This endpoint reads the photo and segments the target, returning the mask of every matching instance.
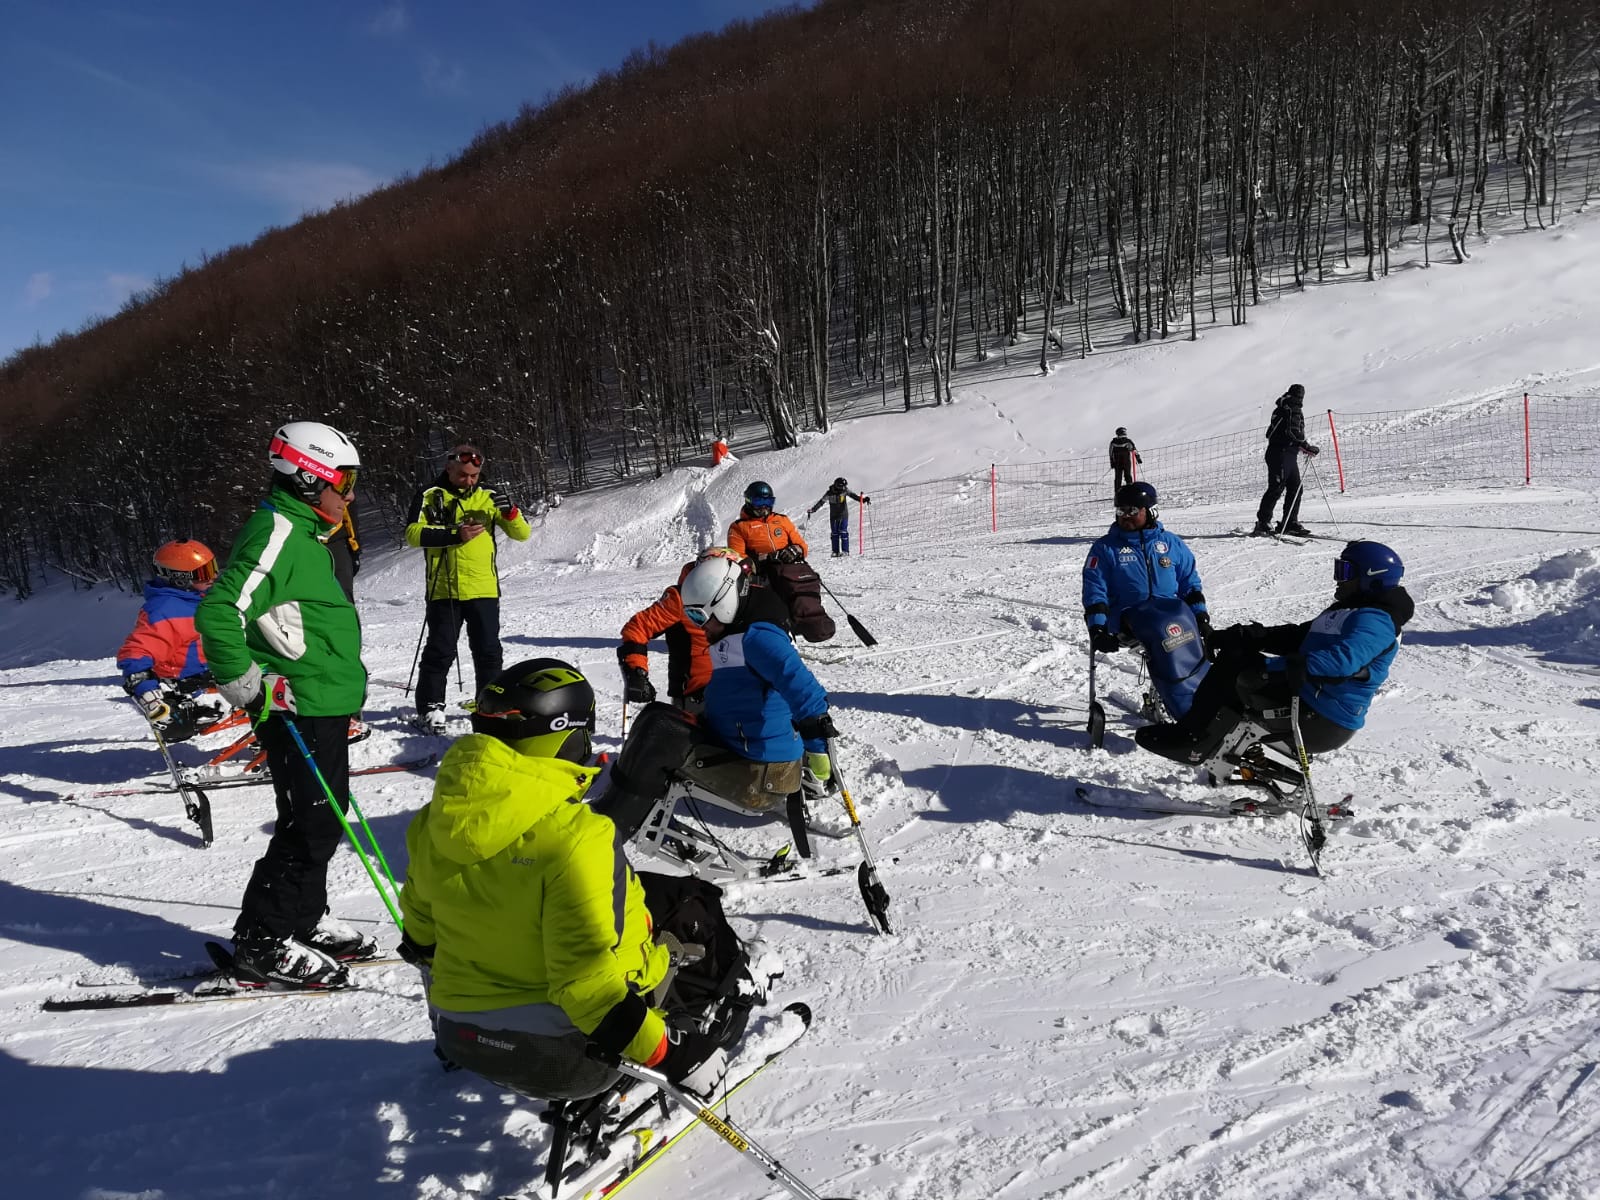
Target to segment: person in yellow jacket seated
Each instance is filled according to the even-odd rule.
[[[667,998],[676,939],[659,938],[642,883],[623,856],[613,823],[583,803],[598,768],[590,764],[595,694],[583,674],[560,660],[535,658],[509,668],[480,693],[473,716],[474,732],[453,743],[440,765],[431,802],[416,815],[407,832],[409,867],[400,898],[405,925],[401,953],[424,969],[440,1057],[513,1090],[545,1099],[575,1099],[597,1094],[614,1082],[617,1072],[590,1054],[591,1042],[607,1055],[653,1066],[690,1091],[710,1093],[727,1069],[724,1044],[743,1032],[743,1020],[704,1033]]]
[[[460,632],[465,622],[474,668],[474,693],[499,674],[503,662],[499,631],[499,591],[496,533],[502,532],[515,541],[528,541],[532,528],[514,501],[482,480],[484,454],[471,444],[459,445],[448,454],[443,472],[429,487],[419,490],[413,498],[405,534],[406,544],[425,551],[427,641],[420,658],[416,695],[418,724],[428,733],[445,733],[445,692],[449,668],[455,660]]]

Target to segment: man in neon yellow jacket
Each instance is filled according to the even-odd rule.
[[[531,538],[531,526],[516,504],[480,479],[485,457],[474,445],[462,444],[451,451],[441,476],[414,496],[405,533],[407,545],[425,550],[427,643],[421,654],[416,695],[418,723],[429,733],[445,733],[445,694],[448,671],[455,659],[461,627],[465,623],[474,666],[474,691],[478,691],[501,672],[502,654],[499,633],[499,585],[497,565],[497,533],[521,542]]]
[[[514,1090],[549,1099],[581,1098],[604,1090],[616,1073],[587,1053],[591,1042],[609,1054],[652,1066],[694,1091],[707,1091],[726,1069],[726,1055],[714,1038],[689,1025],[671,1027],[660,1008],[671,965],[669,948],[656,942],[643,887],[622,854],[613,824],[582,802],[599,769],[588,764],[594,719],[594,690],[580,672],[558,659],[535,659],[510,667],[479,694],[472,733],[453,743],[440,765],[432,800],[412,821],[407,834],[409,865],[401,897],[405,928],[404,954],[425,966],[439,1051],[445,1058]]]

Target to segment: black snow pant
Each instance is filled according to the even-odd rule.
[[[429,600],[426,611],[427,640],[420,659],[416,697],[419,715],[444,702],[449,669],[455,660],[461,627],[465,623],[474,669],[474,697],[501,672],[502,652],[499,634],[499,598],[483,598],[470,600]]]
[[[850,524],[848,510],[843,515],[830,520],[830,529],[832,552],[834,556],[848,555],[850,551]]]
[[[326,869],[343,836],[341,823],[285,722],[292,720],[313,755],[325,781],[344,807],[349,795],[348,741],[351,716],[287,716],[273,715],[257,728],[257,739],[265,749],[276,795],[277,819],[265,854],[258,860],[246,888],[235,927],[235,940],[265,935],[276,938],[312,931],[327,909]]]
[[[1258,507],[1257,524],[1270,525],[1279,496],[1284,496],[1283,526],[1298,523],[1302,490],[1302,484],[1299,466],[1300,448],[1294,444],[1275,450],[1268,450],[1265,459],[1268,470],[1268,486]]]
[[[1132,467],[1130,463],[1118,463],[1113,465],[1114,477],[1114,493],[1133,481]]]
[[[1190,708],[1177,725],[1193,736],[1214,738],[1219,744],[1239,723],[1246,713],[1257,718],[1267,709],[1288,709],[1293,696],[1286,673],[1265,671],[1261,652],[1253,650],[1225,652],[1217,657],[1196,690]],[[1302,700],[1300,712],[1301,735],[1308,754],[1322,753],[1346,744],[1353,732],[1329,720]]]

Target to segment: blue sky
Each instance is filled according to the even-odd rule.
[[[0,7],[0,357],[117,310],[128,296],[158,278],[346,196],[365,192],[406,171],[446,161],[484,128],[567,83],[582,83],[652,39],[661,45],[780,7],[771,0],[369,0],[275,1],[125,0],[120,7],[66,0],[4,0]]]

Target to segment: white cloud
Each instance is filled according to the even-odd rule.
[[[399,37],[408,31],[411,25],[411,15],[403,0],[392,0],[392,2],[384,5],[377,14],[367,22],[366,29],[369,34],[381,37]]]
[[[153,281],[146,277],[123,273],[108,273],[101,281],[98,287],[104,302],[100,307],[113,311],[118,310],[135,293],[143,291],[151,287]]]
[[[347,163],[325,163],[301,161],[277,161],[216,168],[215,174],[223,183],[240,191],[266,198],[283,205],[295,217],[311,212],[323,210],[340,201],[357,198],[383,185],[387,180],[363,167]]]
[[[52,272],[37,272],[29,276],[24,286],[23,295],[23,305],[26,309],[35,307],[49,297],[54,290],[54,278]]]
[[[457,62],[447,61],[434,54],[430,53],[423,56],[421,67],[424,86],[431,92],[436,94],[459,95],[464,92],[466,77],[463,67]]]

